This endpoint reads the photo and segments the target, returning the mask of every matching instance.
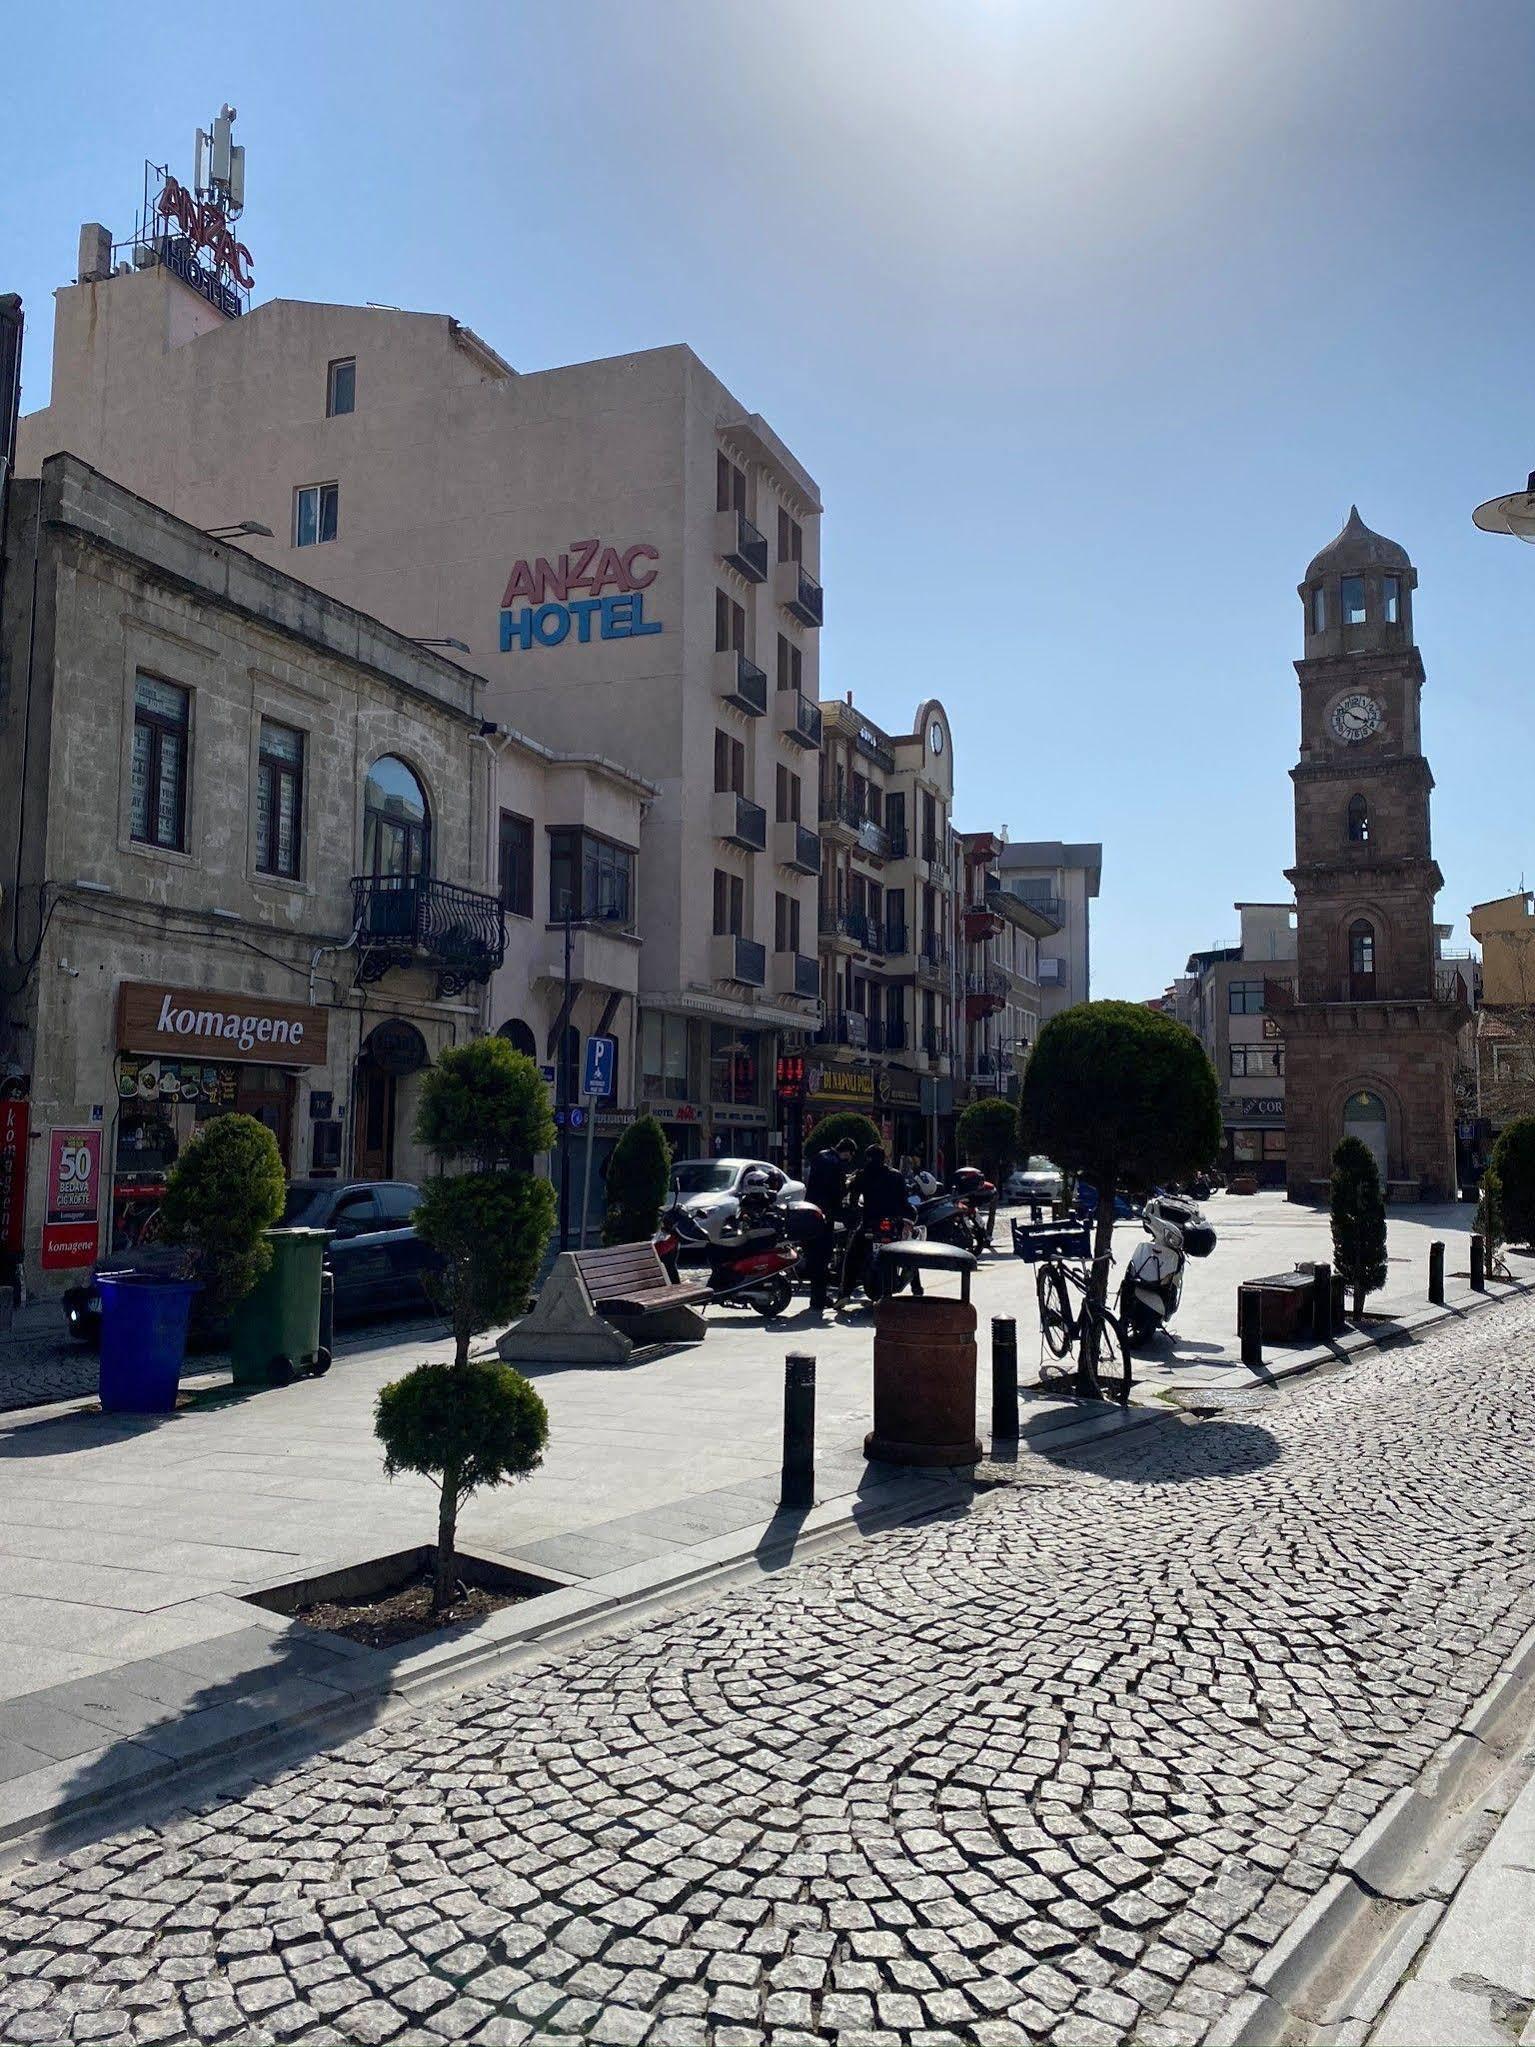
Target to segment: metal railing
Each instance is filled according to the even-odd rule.
[[[418,957],[452,979],[485,981],[504,960],[506,943],[503,910],[499,897],[428,877],[363,877],[352,878],[354,917],[361,951]],[[391,957],[387,965],[409,963]]]
[[[726,791],[717,793],[718,807],[724,812],[724,820],[719,835],[751,851],[764,851],[767,843],[767,818],[765,809],[738,792]]]
[[[778,728],[789,737],[810,748],[819,748],[822,743],[822,713],[819,705],[807,698],[798,690],[779,693],[791,697],[793,702],[782,707]]]
[[[741,511],[735,510],[732,540],[723,551],[723,560],[743,576],[754,583],[765,582],[768,572],[768,540]]]
[[[733,660],[734,667],[730,682],[724,692],[725,700],[753,716],[765,716],[768,706],[769,685],[766,672],[737,649],[719,658],[723,661]]]

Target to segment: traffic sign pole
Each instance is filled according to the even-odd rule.
[[[590,1201],[596,1116],[594,1106],[589,1105],[588,1109],[579,1240],[581,1250],[586,1248]]]
[[[595,1132],[596,1100],[611,1095],[616,1067],[617,1040],[609,1035],[594,1034],[587,1039],[582,1087],[587,1121],[579,1244],[585,1250],[589,1215]]]

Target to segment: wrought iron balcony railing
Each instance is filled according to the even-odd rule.
[[[352,878],[355,928],[358,934],[360,982],[374,982],[395,968],[425,967],[436,972],[438,998],[456,995],[472,982],[485,983],[504,960],[506,942],[502,904],[497,896],[422,876],[392,877],[365,876]]]

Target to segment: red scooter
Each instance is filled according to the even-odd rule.
[[[676,1205],[665,1214],[654,1246],[669,1274],[676,1279],[679,1255],[684,1250],[706,1262],[711,1302],[751,1309],[765,1320],[783,1313],[792,1300],[794,1278],[801,1264],[800,1246],[788,1241],[785,1220],[771,1205],[751,1203],[744,1198],[740,1210],[715,1242]]]

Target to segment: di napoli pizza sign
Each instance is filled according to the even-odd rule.
[[[557,647],[572,639],[581,644],[641,637],[661,633],[662,622],[645,616],[646,593],[658,576],[659,550],[645,542],[620,547],[591,538],[572,542],[555,558],[518,559],[509,576],[500,611],[500,650],[505,653]]]

